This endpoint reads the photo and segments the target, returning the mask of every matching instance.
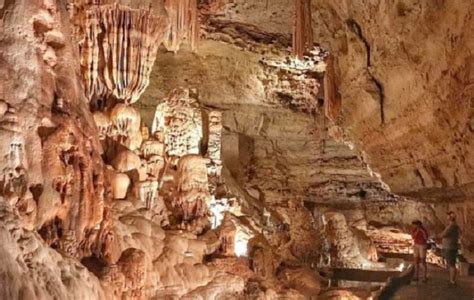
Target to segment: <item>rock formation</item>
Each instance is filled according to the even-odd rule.
[[[111,5],[97,5],[89,4],[83,13],[85,17],[80,24],[79,48],[82,56],[81,60],[86,94],[89,100],[102,101],[106,98],[112,96],[118,100],[132,103],[137,101],[147,86],[150,72],[156,57],[157,50],[164,38],[167,31],[168,23],[165,16],[155,16],[149,11],[132,9],[127,6],[115,4]]]
[[[165,6],[170,18],[170,22],[171,26],[167,37],[164,43],[165,47],[170,51],[178,51],[184,40],[188,40],[193,50],[196,50],[199,41],[200,29],[200,25],[198,13],[198,0],[165,0]]]
[[[300,58],[302,58],[306,51],[313,47],[313,35],[312,22],[311,1],[305,0],[295,0],[295,17],[293,33],[293,54]]]
[[[398,271],[399,266],[383,261],[385,254],[411,252],[410,222],[419,218],[433,234],[442,230],[445,211],[453,210],[466,234],[462,238],[463,254],[469,260],[474,252],[473,157],[472,53],[472,4],[431,0],[387,2],[360,1],[158,0],[78,0],[0,1],[0,169],[0,274],[0,299],[150,299],[173,298],[212,299],[303,299],[319,295],[326,298],[353,297],[354,290],[332,289],[319,271],[329,276],[333,268]],[[428,261],[442,265],[437,252],[430,252]]]

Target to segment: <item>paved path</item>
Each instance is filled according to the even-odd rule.
[[[450,286],[448,283],[448,276],[447,271],[435,266],[428,266],[428,283],[414,283],[404,286],[397,290],[391,299],[394,300],[467,300],[474,300],[474,276],[466,276],[458,278],[458,282],[456,286]]]

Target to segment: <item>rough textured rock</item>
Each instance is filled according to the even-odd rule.
[[[95,230],[102,220],[103,208],[107,199],[103,164],[100,155],[102,151],[92,116],[88,113],[81,86],[78,80],[79,69],[72,45],[68,44],[58,48],[56,44],[48,44],[45,35],[52,31],[71,39],[71,30],[64,7],[47,1],[33,4],[19,4],[6,3],[7,12],[3,17],[2,40],[0,53],[3,67],[0,76],[3,83],[0,97],[8,108],[2,119],[1,132],[2,136],[1,151],[3,158],[0,163],[3,171],[2,187],[2,195],[11,206],[19,205],[26,215],[31,216],[32,227],[39,230],[44,239],[50,244],[65,251],[69,242],[78,246],[68,249],[72,251],[71,255],[81,256],[87,254],[96,237]],[[54,65],[50,64],[50,57],[54,57]]]
[[[474,25],[472,16],[473,6],[471,2],[457,3],[446,1],[400,1],[390,4],[384,1],[373,3],[316,1],[313,6],[316,13],[314,17],[316,32],[320,42],[326,45],[335,56],[336,74],[342,104],[341,119],[337,122],[346,129],[348,138],[364,153],[364,160],[378,173],[394,192],[412,196],[434,203],[439,211],[455,210],[462,225],[469,236],[473,228],[467,220],[473,218],[472,201],[474,176],[472,169],[474,158],[472,143],[474,132],[470,126],[474,115],[472,82],[473,78],[472,53],[468,50],[474,46],[474,38],[467,32]],[[331,18],[332,22],[323,22],[327,18]]]
[[[316,15],[314,19],[318,40],[329,47],[336,60],[337,81],[342,100],[342,124],[347,130],[349,136],[366,154],[366,160],[374,171],[379,172],[394,192],[429,197],[435,196],[456,199],[471,195],[473,178],[471,165],[473,160],[470,142],[473,132],[469,127],[472,116],[472,55],[467,49],[471,49],[474,42],[467,29],[473,26],[471,2],[457,3],[446,1],[401,1],[390,3],[379,1],[374,3],[345,1],[336,3],[329,1],[315,1],[313,7]],[[323,22],[327,18],[331,18],[332,22]],[[420,44],[420,39],[428,42]],[[417,148],[412,142],[417,141]]]
[[[75,259],[64,256],[49,247],[38,234],[29,231],[22,228],[22,221],[14,215],[14,211],[4,203],[0,203],[0,238],[2,242],[0,249],[2,269],[0,298],[7,299],[104,299],[105,295],[102,290],[99,280]]]
[[[467,220],[472,218],[473,173],[472,121],[473,117],[472,54],[469,50],[473,47],[474,40],[468,29],[473,26],[472,2],[427,1],[423,0],[389,2],[385,1],[319,1],[312,1],[314,39],[332,54],[334,60],[329,64],[333,70],[332,81],[333,95],[340,99],[340,107],[330,113],[336,127],[331,127],[330,134],[355,146],[363,159],[395,193],[414,197],[432,205],[439,214],[448,210],[455,210],[462,225],[471,233],[472,225]],[[292,29],[291,6],[283,1],[273,1],[271,5],[256,1],[235,1],[224,8],[219,19],[231,22],[245,23],[271,35],[287,35]]]
[[[412,247],[407,232],[412,219],[421,219],[431,233],[440,231],[446,210],[454,210],[462,227],[469,233],[473,228],[473,163],[472,48],[473,3],[423,0],[377,1],[335,1],[181,0],[177,1],[45,0],[29,3],[25,1],[0,1],[0,134],[0,254],[2,258],[0,298],[14,299],[153,299],[158,298],[233,299],[301,299],[318,295],[326,299],[370,294],[363,290],[327,289],[327,281],[316,272],[322,267],[333,267],[393,270],[394,264],[377,262],[383,252],[403,253]],[[474,243],[472,235],[463,236],[464,254]],[[430,253],[429,260],[439,264],[439,257]]]

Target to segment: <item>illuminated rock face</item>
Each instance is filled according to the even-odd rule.
[[[70,28],[63,8],[52,1],[37,1],[29,3],[1,3],[2,19],[1,26],[0,58],[2,62],[0,97],[0,120],[1,152],[0,167],[2,173],[0,193],[1,218],[0,216],[2,272],[9,275],[1,279],[0,299],[45,298],[76,298],[99,299],[104,297],[99,281],[79,263],[79,259],[90,254],[98,243],[98,227],[102,221],[104,208],[109,199],[101,155],[101,147],[92,116],[88,111],[85,98],[77,76],[79,69],[78,61],[74,54]],[[4,10],[8,10],[8,17],[4,18]],[[18,60],[18,55],[27,59]]]

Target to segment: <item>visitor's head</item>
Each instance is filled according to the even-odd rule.
[[[456,221],[456,217],[454,212],[453,211],[449,211],[447,214],[448,220],[448,222],[453,223],[457,222]]]
[[[422,222],[419,220],[414,220],[412,223],[413,226],[416,227],[422,227]]]

